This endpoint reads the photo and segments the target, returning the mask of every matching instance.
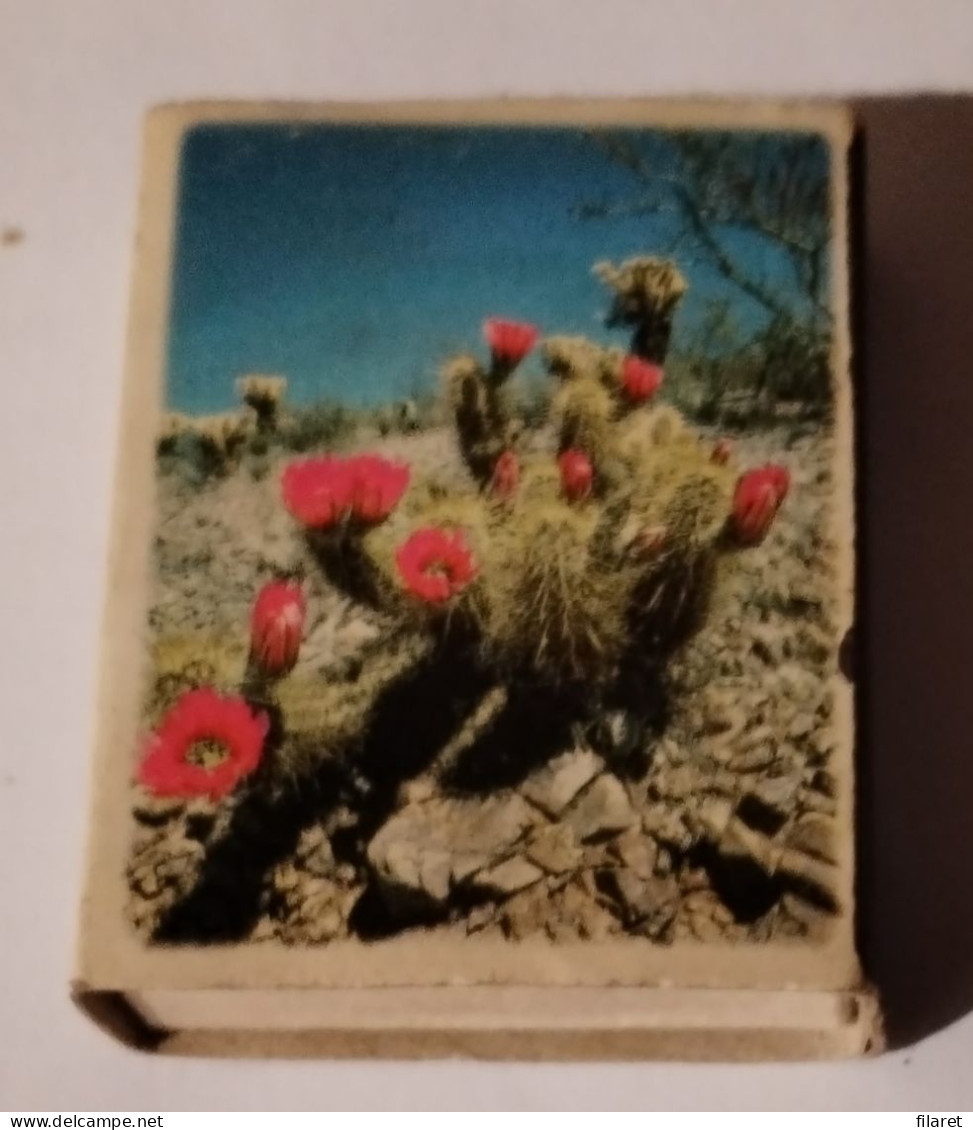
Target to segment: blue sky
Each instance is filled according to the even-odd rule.
[[[224,125],[198,127],[187,135],[182,152],[167,374],[170,405],[190,412],[218,411],[234,402],[234,376],[249,371],[281,373],[288,378],[288,399],[300,403],[325,397],[368,405],[433,387],[438,364],[457,349],[480,349],[480,324],[485,316],[505,316],[535,322],[544,333],[582,333],[605,342],[625,344],[626,333],[603,328],[606,292],[590,272],[594,261],[665,251],[674,231],[670,215],[580,220],[572,209],[587,200],[630,199],[638,192],[630,173],[612,164],[587,136],[573,129],[346,126]],[[743,329],[759,328],[761,310],[705,263],[676,256],[691,285],[676,319],[674,349],[688,344],[712,300],[728,298]],[[792,286],[786,261],[755,234],[740,229],[723,234],[746,269],[785,288]],[[665,162],[665,141],[657,132],[631,131],[632,140]]]

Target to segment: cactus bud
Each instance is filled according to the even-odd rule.
[[[732,449],[732,445],[728,439],[722,437],[715,445],[711,454],[711,462],[718,465],[725,465],[729,460]]]
[[[577,449],[572,448],[563,452],[558,458],[558,464],[563,495],[571,502],[580,501],[590,496],[593,480],[593,471],[591,461],[585,453]]]
[[[626,398],[633,404],[645,403],[653,397],[662,383],[663,375],[662,368],[633,355],[625,356],[621,369],[621,384]]]
[[[640,556],[649,559],[656,557],[664,546],[668,535],[668,531],[666,525],[658,525],[642,529],[637,535],[633,544]]]
[[[763,541],[789,488],[789,473],[778,465],[767,465],[760,468],[746,472],[738,480],[734,495],[731,525],[737,540],[744,545],[756,545]]]
[[[778,494],[779,502],[783,502],[789,492],[790,484],[790,473],[785,467],[775,464],[768,464],[765,469],[767,473],[771,476]]]
[[[281,580],[267,583],[260,590],[253,605],[251,621],[250,661],[264,676],[279,677],[290,671],[297,661],[304,627],[305,601],[299,584]]]
[[[515,492],[518,485],[520,470],[518,460],[514,452],[508,449],[502,452],[496,462],[490,484],[490,493],[495,497],[505,500],[510,498]]]

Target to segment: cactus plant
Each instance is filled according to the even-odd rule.
[[[280,404],[286,391],[287,382],[285,377],[261,374],[249,374],[238,378],[236,384],[237,392],[244,404],[251,408],[256,415],[257,429],[261,434],[271,433],[277,430]]]
[[[486,689],[534,687],[546,703],[552,693],[592,709],[637,670],[646,699],[654,698],[644,680],[662,681],[668,658],[704,620],[721,570],[737,550],[761,542],[788,489],[787,471],[771,466],[739,474],[733,467],[729,447],[703,440],[673,407],[658,403],[672,318],[687,285],[674,264],[646,257],[594,268],[613,293],[608,325],[625,324],[633,330],[630,351],[600,345],[580,336],[550,336],[539,343],[550,384],[549,409],[540,425],[526,430],[511,408],[508,381],[539,338],[533,325],[498,319],[484,321],[487,363],[468,352],[448,360],[442,370],[444,397],[468,480],[424,472],[376,455],[310,457],[286,465],[281,480],[281,501],[303,532],[311,560],[335,587],[368,606],[389,626],[390,638],[414,640],[423,664],[470,664]],[[310,687],[298,668],[291,678],[261,680],[259,704],[272,694],[285,704],[281,731],[298,742],[301,730],[323,733],[319,714],[334,708],[336,689]],[[238,388],[265,424],[284,387],[280,381],[248,376]],[[196,421],[196,431],[222,439],[232,431],[228,417]],[[266,634],[265,593],[292,595],[285,582],[278,582],[259,597],[253,623]],[[354,696],[360,727],[367,730],[369,709],[366,674]],[[280,675],[295,664],[298,640],[290,633]],[[245,684],[255,692],[253,650]],[[304,598],[294,590],[295,625]],[[374,679],[376,697],[390,680]]]
[[[609,320],[633,325],[633,353],[600,346],[581,337],[549,337],[539,347],[552,387],[546,423],[525,432],[511,408],[507,382],[535,343],[536,331],[524,324],[488,319],[483,328],[491,356],[486,364],[467,352],[442,366],[444,393],[468,481],[408,469],[375,457],[307,459],[284,469],[283,500],[303,529],[314,560],[331,582],[414,636],[427,640],[434,662],[454,663],[458,651],[482,673],[488,686],[534,686],[590,702],[609,694],[632,664],[660,679],[667,658],[704,619],[719,571],[738,548],[761,541],[786,490],[778,476],[773,499],[750,501],[752,476],[770,482],[775,473],[765,469],[741,478],[731,465],[728,448],[714,459],[712,449],[671,406],[657,403],[671,318],[686,285],[673,264],[642,258],[597,268],[616,298]]]
[[[252,613],[250,660],[224,658],[213,669],[241,668],[239,681],[214,679],[222,694],[237,688],[268,734],[257,773],[249,760],[239,774],[244,795],[286,796],[291,783],[338,771],[346,794],[365,789],[374,827],[395,804],[396,791],[408,778],[431,773],[446,781],[492,732],[510,737],[520,725],[536,734],[538,714],[553,719],[546,728],[560,740],[577,723],[594,739],[599,720],[622,701],[631,713],[655,711],[665,692],[667,662],[707,617],[722,575],[740,552],[764,539],[789,488],[787,471],[772,465],[740,473],[728,443],[703,438],[662,396],[669,333],[685,284],[675,265],[644,257],[595,268],[614,294],[608,324],[632,327],[629,350],[603,346],[581,337],[551,336],[538,343],[549,386],[548,408],[524,425],[510,381],[539,338],[533,326],[491,318],[483,324],[489,360],[464,352],[442,365],[443,405],[448,412],[461,472],[412,465],[374,453],[311,455],[283,467],[279,496],[303,538],[305,554],[259,592]],[[294,579],[308,566],[352,601],[365,605],[380,630],[352,671],[304,671],[300,655],[306,608],[315,592]],[[229,781],[235,769],[198,766],[178,779]],[[228,422],[197,421],[197,431],[223,438]],[[163,712],[156,737],[176,724]],[[252,405],[257,391],[250,378],[243,393]],[[524,741],[508,742],[518,758]],[[169,779],[148,772],[150,785]]]
[[[181,443],[185,443],[200,473],[204,476],[224,476],[236,465],[253,432],[253,415],[242,410],[199,416],[190,416],[172,412],[165,416],[156,439],[158,455],[171,454]]]
[[[608,324],[614,326],[623,325],[632,326],[631,354],[660,365],[664,363],[668,350],[674,313],[687,288],[686,280],[672,262],[648,256],[627,259],[618,265],[603,261],[595,265],[593,273],[613,291],[613,304],[608,316]]]

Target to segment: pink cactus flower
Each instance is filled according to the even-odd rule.
[[[494,363],[506,369],[514,369],[535,345],[538,335],[537,329],[531,324],[495,318],[490,318],[483,322],[483,335],[491,351]]]
[[[236,696],[223,697],[209,686],[184,693],[166,713],[146,744],[137,773],[137,781],[155,796],[191,798],[205,795],[216,801],[230,792],[240,780],[254,771],[260,762],[269,726],[267,715],[252,709],[244,699]]]
[[[286,508],[297,520],[310,529],[328,529],[339,523],[345,516],[350,505],[352,483],[345,461],[332,457],[320,457],[300,460],[290,463],[283,471],[281,482],[282,499]]]
[[[352,516],[365,524],[372,525],[384,520],[397,505],[409,483],[410,471],[408,465],[396,463],[375,455],[362,455],[348,459],[347,468],[351,482],[350,505]]]
[[[410,470],[407,465],[398,464],[375,455],[363,455],[344,459],[333,457],[316,457],[293,462],[284,469],[281,484],[283,501],[290,513],[307,528],[322,530],[331,528],[350,517],[368,525],[384,520],[399,501],[409,482]]]
[[[400,578],[407,591],[428,604],[442,604],[461,591],[474,579],[477,570],[474,560],[461,531],[450,532],[434,527],[426,527],[415,531],[396,551],[396,562]]]

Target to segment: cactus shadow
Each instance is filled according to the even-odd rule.
[[[714,890],[738,923],[754,923],[770,911],[779,901],[787,888],[780,877],[768,874],[756,861],[742,857],[733,858],[722,855],[712,844],[704,843],[694,849],[691,855],[692,862],[706,870]]]
[[[436,655],[421,663],[385,689],[374,706],[369,725],[358,748],[350,754],[349,761],[357,777],[367,782],[367,793],[355,804],[359,819],[353,827],[344,830],[333,845],[337,854],[350,859],[362,857],[369,838],[397,807],[401,786],[430,767],[444,746],[464,722],[469,711],[490,686],[490,680],[465,649],[457,648],[444,657]]]
[[[301,831],[316,820],[322,820],[343,795],[344,778],[337,764],[325,764],[312,783],[302,783],[301,788],[267,791],[257,781],[236,806],[227,830],[209,846],[197,880],[192,889],[163,915],[153,935],[154,942],[180,944],[217,944],[243,940],[253,930],[262,913],[261,900],[266,875],[273,866],[294,852]]]
[[[489,728],[466,750],[458,757],[454,765],[443,775],[442,784],[447,791],[456,794],[486,795],[499,789],[516,787],[532,772],[574,743],[579,724],[587,709],[577,695],[536,688],[511,688],[507,704]]]
[[[520,785],[524,779],[558,755],[583,742],[602,755],[611,770],[624,779],[638,779],[647,772],[651,762],[652,738],[664,730],[669,714],[667,689],[656,671],[632,663],[607,690],[594,691],[581,685],[549,687],[516,680],[510,691],[507,705],[489,728],[469,747],[443,777],[443,786],[453,793],[483,794]]]
[[[375,703],[370,723],[359,747],[344,758],[319,758],[314,768],[284,789],[265,778],[255,779],[238,804],[224,833],[209,845],[195,886],[164,914],[152,938],[159,943],[208,944],[241,941],[251,933],[262,913],[261,901],[270,869],[293,854],[302,831],[312,824],[322,822],[340,805],[350,807],[358,819],[332,835],[332,848],[337,859],[360,864],[370,838],[396,807],[401,785],[427,767],[462,720],[464,709],[482,693],[486,681],[474,664],[458,653],[449,663],[422,663],[384,690]],[[279,726],[272,726],[271,746],[280,740]]]

